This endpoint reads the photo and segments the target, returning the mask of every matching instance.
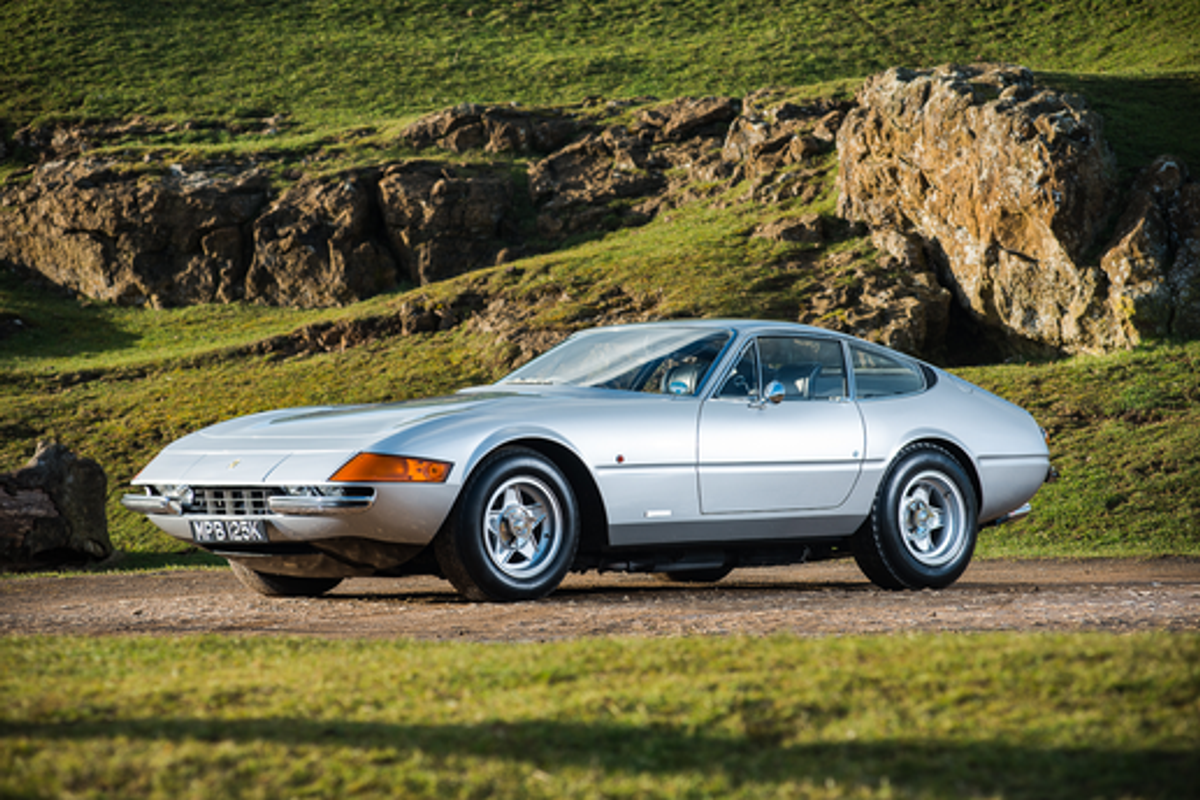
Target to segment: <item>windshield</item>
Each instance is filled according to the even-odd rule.
[[[694,395],[702,385],[709,370],[733,335],[731,331],[681,326],[604,328],[579,333],[501,380],[500,384],[555,384],[661,394]]]

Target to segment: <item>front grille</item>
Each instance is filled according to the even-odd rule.
[[[212,516],[256,516],[269,514],[268,497],[283,494],[281,490],[273,488],[194,488],[194,501],[183,508],[185,514]]]

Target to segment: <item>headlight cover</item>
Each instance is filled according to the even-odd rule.
[[[329,482],[393,482],[442,483],[447,479],[453,465],[451,463],[401,456],[387,455],[363,452],[358,454],[332,475]]]

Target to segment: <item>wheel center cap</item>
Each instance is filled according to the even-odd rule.
[[[529,539],[536,523],[533,513],[526,506],[512,505],[504,509],[500,521],[500,530],[505,544],[512,546],[519,546]]]
[[[909,513],[912,524],[922,532],[927,529],[932,518],[932,513],[928,505],[922,501],[913,501],[909,506]]]

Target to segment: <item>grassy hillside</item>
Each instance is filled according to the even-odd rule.
[[[221,122],[108,145],[134,159],[144,150],[179,159],[251,152],[274,163],[292,163],[316,149],[335,153],[334,164],[396,158],[395,131],[418,113],[465,100],[563,104],[591,97],[739,93],[769,85],[805,86],[805,94],[851,90],[863,76],[895,64],[918,66],[980,58],[1028,64],[1052,83],[1084,92],[1103,113],[1125,174],[1168,150],[1200,163],[1200,5],[1193,2],[922,2],[614,2],[410,3],[345,0],[162,3],[139,0],[8,0],[0,9],[0,122],[8,135],[25,124],[134,115]],[[385,340],[343,353],[276,359],[243,354],[247,345],[310,323],[390,313],[410,296],[388,295],[349,308],[312,311],[235,306],[159,311],[118,308],[60,297],[0,270],[0,323],[10,314],[29,324],[0,341],[0,468],[14,468],[29,456],[36,438],[51,436],[101,461],[110,474],[112,530],[117,546],[142,552],[177,546],[115,503],[127,482],[158,448],[180,434],[226,417],[283,405],[391,400],[445,391],[497,377],[518,357],[514,347],[469,325],[451,332]],[[1200,345],[1163,343],[1108,358],[963,370],[967,377],[1029,407],[1055,432],[1054,453],[1065,479],[1039,494],[1037,515],[1021,526],[984,535],[983,554],[1200,554],[1200,459],[1193,444],[1200,430]],[[804,245],[771,244],[745,235],[767,213],[832,212],[829,192],[807,207],[695,204],[652,223],[419,292],[436,303],[472,286],[509,301],[548,337],[630,309],[657,316],[745,316],[791,319],[812,283],[830,276],[782,274],[775,264],[802,260]],[[844,236],[845,270],[873,255],[863,240]],[[0,176],[18,171],[28,153],[12,147]],[[240,122],[283,115],[272,133]]]

